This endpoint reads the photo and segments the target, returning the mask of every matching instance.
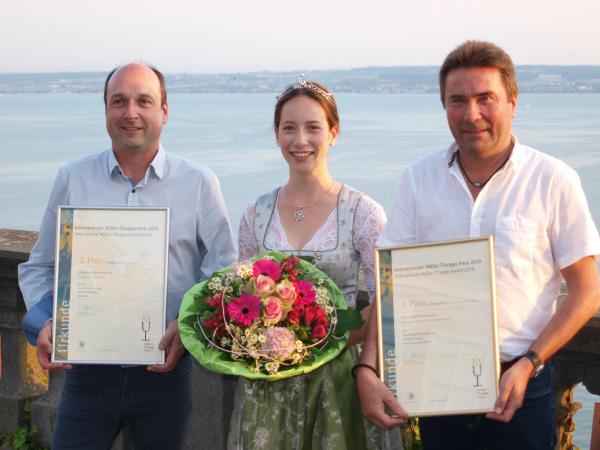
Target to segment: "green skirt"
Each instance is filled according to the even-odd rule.
[[[383,434],[363,418],[355,383],[350,374],[350,370],[357,360],[358,350],[354,347],[344,351],[335,359],[311,373],[273,382],[257,380],[240,379],[228,444],[229,449],[257,450],[270,449],[310,450],[315,449],[347,450],[382,449]]]

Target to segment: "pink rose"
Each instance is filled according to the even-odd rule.
[[[268,326],[273,325],[277,323],[282,320],[283,316],[283,306],[280,300],[276,297],[271,296],[263,300],[264,308],[263,318],[263,322]]]
[[[275,281],[271,277],[264,275],[258,275],[256,282],[256,287],[255,289],[257,294],[261,296],[266,296],[274,293],[275,289]]]
[[[287,306],[291,306],[295,299],[297,295],[294,286],[292,282],[287,280],[282,280],[276,287],[276,292],[278,296]]]

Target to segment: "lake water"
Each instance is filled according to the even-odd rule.
[[[110,144],[104,125],[104,110],[101,94],[0,94],[0,227],[33,230],[38,229],[56,172],[65,162],[108,148]],[[164,129],[162,141],[166,149],[208,166],[219,176],[235,231],[245,206],[261,194],[287,181],[287,166],[275,145],[272,129],[273,94],[173,94],[169,96],[170,113],[169,122]],[[341,119],[341,135],[336,146],[330,151],[330,168],[334,177],[363,191],[378,201],[387,209],[391,205],[399,174],[414,159],[448,145],[451,139],[438,95],[426,94],[365,95],[340,94],[336,96]],[[522,94],[520,98],[514,129],[520,141],[562,159],[577,170],[580,175],[596,224],[600,222],[600,94]],[[599,401],[583,389],[577,389],[576,399],[585,405],[577,414],[576,444],[583,448],[588,448],[594,400]]]

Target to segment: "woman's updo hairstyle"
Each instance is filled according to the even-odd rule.
[[[314,81],[306,81],[301,74],[298,82],[289,85],[277,98],[274,114],[274,125],[276,132],[279,126],[281,118],[281,111],[286,102],[296,97],[303,96],[309,97],[319,103],[325,113],[326,118],[330,129],[335,127],[339,130],[339,118],[336,104],[334,99],[332,93],[328,91],[326,87]]]

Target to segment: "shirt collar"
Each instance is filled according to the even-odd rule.
[[[515,171],[519,168],[523,158],[523,152],[522,145],[518,141],[515,135],[511,133],[511,139],[514,144],[512,152],[510,157],[504,168],[513,167]],[[441,153],[441,159],[445,160],[445,161],[448,166],[453,158],[454,153],[458,150],[458,146],[456,142],[453,142],[447,149],[446,151]]]
[[[508,163],[511,163],[515,170],[519,169],[523,160],[523,150],[522,146],[518,141],[515,135],[511,134],[512,139],[514,144],[511,156]]]
[[[163,148],[161,143],[159,144],[159,148],[146,173],[145,179],[149,174],[154,173],[159,179],[163,178],[165,172],[166,158],[166,153]],[[112,176],[115,172],[122,173],[119,165],[113,150],[111,148],[108,153],[107,165],[109,176]]]
[[[166,153],[163,148],[161,143],[159,147],[158,151],[150,165],[153,170],[155,174],[159,179],[163,179],[165,171],[166,159]]]

